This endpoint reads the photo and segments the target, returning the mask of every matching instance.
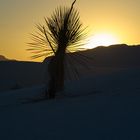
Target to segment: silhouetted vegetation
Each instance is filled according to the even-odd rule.
[[[57,8],[53,13],[51,17],[49,18],[45,18],[45,25],[41,25],[41,24],[36,25],[39,31],[37,34],[32,34],[33,43],[29,43],[30,47],[29,51],[31,51],[36,54],[32,56],[32,58],[36,58],[44,56],[50,56],[52,55],[51,59],[48,65],[48,70],[50,78],[47,93],[46,91],[46,95],[50,98],[55,98],[56,91],[57,92],[62,91],[64,87],[64,76],[65,72],[64,65],[65,57],[66,53],[70,53],[69,52],[78,50],[79,46],[81,46],[83,42],[82,41],[82,40],[85,36],[84,30],[85,30],[82,26],[82,22],[81,24],[80,19],[79,13],[78,11],[74,9],[74,5],[76,1],[77,0],[74,0],[70,8],[64,7]]]

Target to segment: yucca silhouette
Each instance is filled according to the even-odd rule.
[[[83,45],[83,40],[86,34],[85,33],[85,28],[83,28],[81,21],[80,23],[80,19],[79,12],[78,11],[74,9],[74,5],[76,1],[77,0],[74,0],[70,8],[64,7],[60,7],[56,9],[53,13],[50,18],[45,18],[45,25],[41,25],[41,24],[36,25],[39,30],[36,35],[32,34],[33,43],[29,43],[30,47],[28,50],[36,54],[32,56],[32,58],[36,58],[44,56],[52,56],[50,61],[48,65],[48,70],[50,78],[48,88],[48,92],[47,90],[46,95],[50,98],[55,98],[55,93],[64,89],[64,67],[65,55],[70,52],[79,50],[80,46]]]

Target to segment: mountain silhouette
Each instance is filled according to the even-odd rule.
[[[66,61],[65,70],[66,76],[76,78],[74,75],[77,75],[77,71],[78,73],[78,75],[87,76],[88,75],[105,74],[115,72],[120,70],[123,69],[133,68],[140,67],[140,45],[131,45],[121,44],[117,44],[115,45],[111,45],[107,47],[103,46],[99,46],[95,48],[83,51],[76,52],[74,53],[70,53],[66,54]],[[44,60],[45,61],[43,62],[48,64],[48,62],[50,59],[50,57],[49,57]]]
[[[113,45],[106,47],[100,46],[96,48],[83,52],[84,55],[89,56],[92,58],[93,58],[92,65],[95,66],[106,66],[123,67],[129,67],[140,66],[140,45],[132,45],[120,44],[116,44],[118,45]]]
[[[5,55],[0,55],[0,61],[18,61],[15,59],[10,59],[4,56]]]
[[[115,45],[111,45],[107,47],[103,46],[99,46],[95,48],[86,50],[85,51],[81,51],[73,53],[68,53],[66,57],[68,56],[72,63],[78,63],[74,65],[79,65],[81,60],[81,62],[84,62],[88,64],[86,65],[93,66],[103,66],[126,67],[140,66],[140,45],[131,45],[121,44],[117,44]],[[46,62],[50,60],[50,57],[49,57],[45,59],[44,62]],[[84,63],[80,63],[83,64],[84,66]]]
[[[0,61],[8,61],[9,59],[2,55],[0,55]]]

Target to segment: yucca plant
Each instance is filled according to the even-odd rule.
[[[40,24],[36,25],[39,31],[37,34],[32,34],[33,43],[29,43],[30,47],[28,50],[36,54],[32,56],[32,58],[36,58],[44,56],[52,56],[50,61],[48,65],[48,70],[50,78],[47,93],[46,91],[46,95],[50,98],[55,98],[56,91],[57,92],[63,90],[64,86],[64,74],[65,72],[64,67],[65,55],[70,52],[79,50],[79,46],[83,45],[83,39],[85,36],[85,28],[82,27],[82,22],[81,24],[80,19],[79,13],[78,11],[74,9],[74,5],[76,1],[77,0],[74,0],[70,8],[64,7],[57,8],[53,13],[50,18],[45,18],[45,24],[43,25]]]

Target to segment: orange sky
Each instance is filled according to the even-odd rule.
[[[29,34],[35,32],[35,23],[42,23],[44,17],[48,17],[53,11],[57,6],[62,5],[67,5],[67,6],[71,4],[72,0],[0,0],[0,54],[5,56],[11,59],[15,59],[19,60],[30,61],[31,54],[25,50],[28,48],[26,43],[31,41]],[[140,0],[78,0],[75,6],[79,11],[81,16],[81,20],[86,27],[87,25],[90,32],[89,34],[94,35],[105,32],[115,35],[119,41],[118,43],[136,44],[140,44],[140,20],[139,16],[140,10]]]

